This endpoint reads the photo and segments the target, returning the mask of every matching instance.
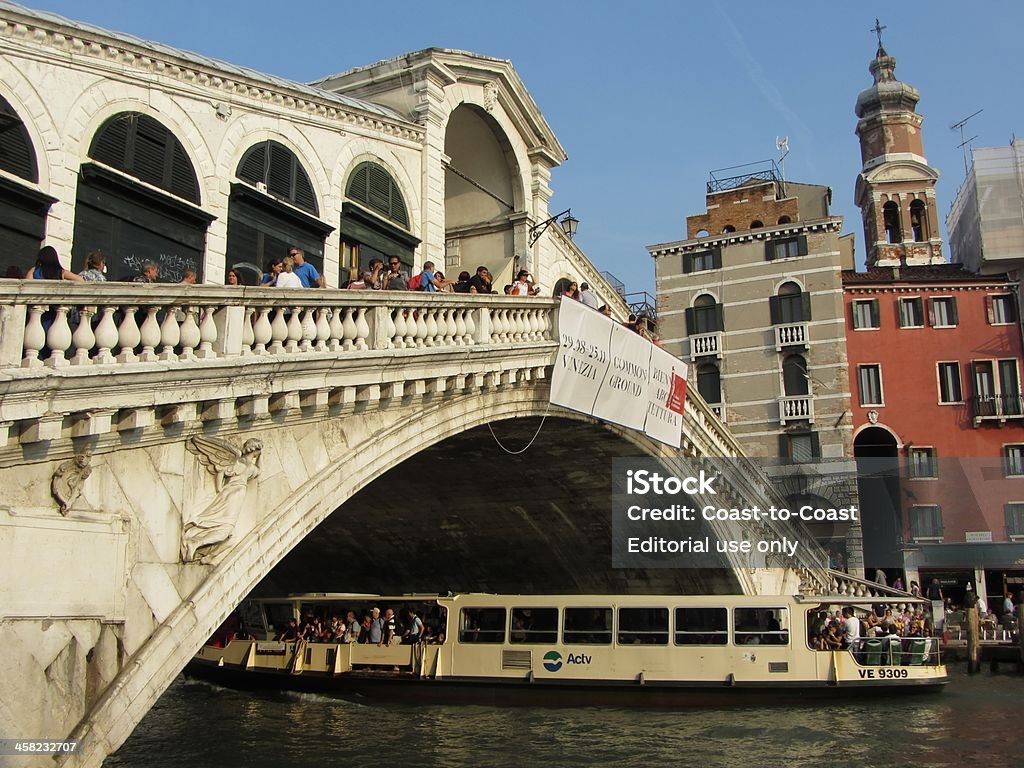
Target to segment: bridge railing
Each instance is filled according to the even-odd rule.
[[[552,341],[557,302],[536,297],[475,296],[438,293],[325,290],[287,290],[235,287],[0,280],[0,368],[61,368],[67,366],[121,366],[144,362],[198,362],[220,358],[339,353],[367,350],[414,349]]]

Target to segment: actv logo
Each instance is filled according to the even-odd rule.
[[[545,654],[543,664],[545,669],[550,672],[556,672],[560,670],[562,666],[561,654],[553,650]]]

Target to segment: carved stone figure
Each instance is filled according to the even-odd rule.
[[[877,410],[868,410],[867,415],[868,419],[871,424],[877,424],[879,415]]]
[[[86,480],[90,475],[92,470],[91,463],[91,454],[87,449],[73,458],[59,465],[52,478],[51,485],[51,492],[54,498],[58,503],[61,514],[66,516],[70,508],[81,495]]]
[[[261,469],[262,442],[257,439],[248,439],[240,450],[222,439],[195,435],[186,443],[187,447],[214,476],[217,494],[205,509],[193,518],[184,521],[182,534],[181,553],[183,562],[193,562],[207,560],[224,548],[224,544],[232,537],[244,500],[249,482],[259,476]]]

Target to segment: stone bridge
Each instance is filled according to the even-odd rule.
[[[796,569],[746,568],[725,560],[719,570],[611,569],[610,458],[648,455],[675,466],[725,470],[725,497],[735,503],[767,499],[768,484],[755,473],[720,467],[720,457],[742,457],[739,446],[698,397],[687,399],[682,447],[678,452],[636,433],[549,405],[549,379],[557,349],[557,302],[550,299],[327,290],[291,291],[203,286],[62,283],[0,280],[0,569],[0,641],[7,660],[0,670],[0,737],[83,739],[84,749],[66,764],[97,765],[122,742],[199,647],[247,594],[305,590],[345,591],[766,592],[830,586],[815,550]]]

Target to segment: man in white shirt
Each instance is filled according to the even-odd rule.
[[[842,613],[844,620],[843,648],[856,650],[860,636],[860,620],[854,616],[853,609],[848,606],[843,608]]]
[[[580,286],[579,300],[587,306],[593,309],[598,309],[600,305],[596,296],[590,288],[588,283],[584,282]]]

